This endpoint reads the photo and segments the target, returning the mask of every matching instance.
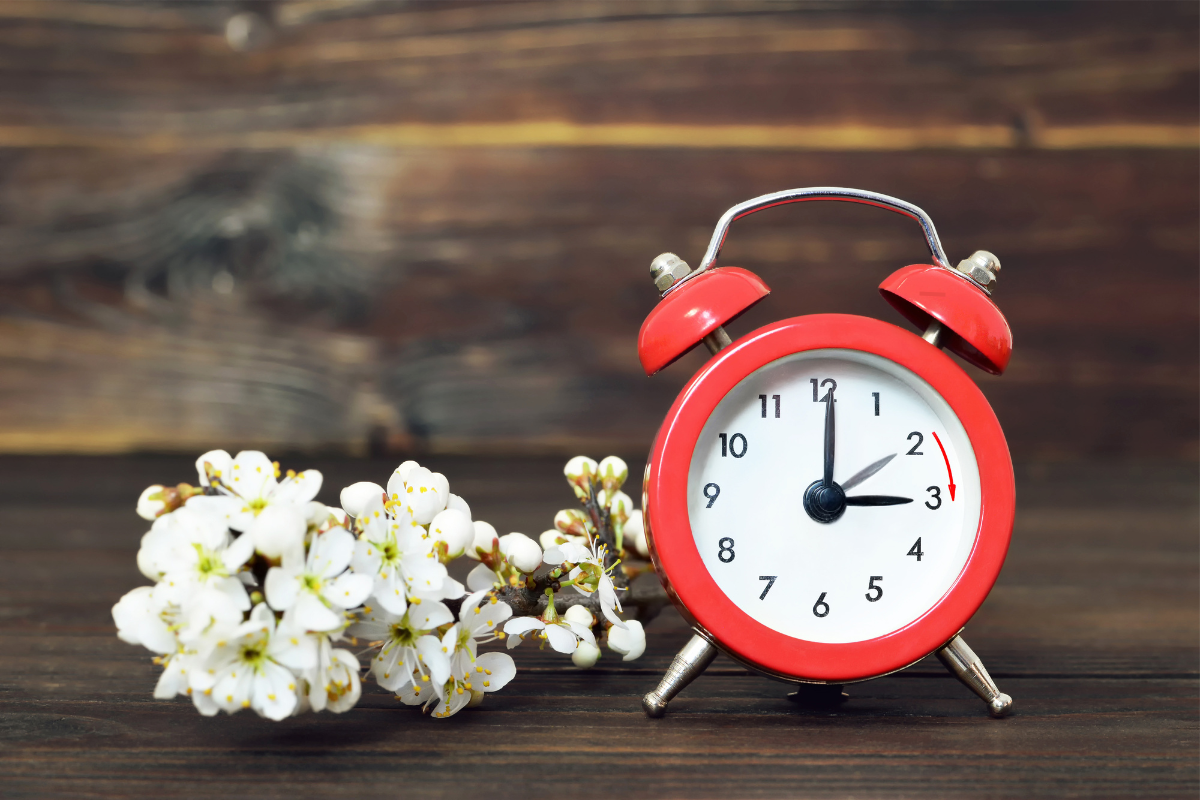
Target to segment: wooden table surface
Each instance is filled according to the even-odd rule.
[[[504,691],[449,721],[434,721],[369,684],[358,707],[345,715],[310,714],[273,724],[250,713],[202,719],[187,702],[151,698],[156,672],[145,651],[117,640],[109,608],[125,591],[143,582],[133,557],[145,525],[132,512],[142,486],[191,478],[190,461],[178,458],[43,458],[0,459],[0,796],[301,796],[334,794],[404,797],[534,796],[535,791],[577,797],[1015,796],[1197,796],[1198,613],[1197,468],[1193,463],[1067,463],[1018,466],[1019,509],[1012,549],[996,589],[964,634],[1016,705],[1013,718],[989,720],[981,703],[931,659],[893,677],[848,687],[851,699],[836,711],[807,709],[785,700],[787,687],[748,673],[722,656],[656,720],[647,720],[637,703],[688,636],[679,616],[668,611],[650,626],[651,645],[642,660],[626,665],[607,654],[592,672],[575,671],[566,659],[528,649],[517,652],[518,676]],[[539,532],[570,499],[556,460],[459,459],[436,461],[480,517],[504,530]],[[390,462],[287,459],[325,472],[327,501],[347,482],[387,475]]]

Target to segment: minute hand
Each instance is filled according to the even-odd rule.
[[[866,495],[862,496],[845,497],[845,502],[847,506],[885,506],[905,504],[913,502],[912,498],[908,498],[895,496],[877,495]]]

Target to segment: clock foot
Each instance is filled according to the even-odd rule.
[[[937,657],[958,679],[988,704],[989,714],[996,718],[1007,716],[1011,712],[1013,701],[1007,694],[1001,693],[978,657],[960,636],[956,636],[936,652]]]
[[[717,654],[717,648],[699,635],[695,635],[676,656],[656,689],[645,695],[642,700],[642,705],[647,715],[653,718],[659,718],[665,715],[667,704],[711,663]]]
[[[833,684],[800,684],[796,691],[788,694],[786,699],[811,708],[834,708],[849,699],[849,695],[843,691],[844,686]]]

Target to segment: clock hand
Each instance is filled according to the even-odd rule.
[[[832,387],[823,400],[826,404],[824,440],[824,463],[823,486],[828,487],[833,485],[833,479],[835,452],[835,417],[834,406],[835,402]]]
[[[897,455],[894,453],[875,462],[864,468],[847,480],[841,483],[843,490],[848,490],[863,482],[874,475],[890,462]]]
[[[861,496],[845,497],[845,504],[848,506],[885,506],[905,504],[913,502],[912,498],[907,498],[894,496],[878,495],[865,495]]]

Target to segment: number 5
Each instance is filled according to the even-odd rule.
[[[876,585],[876,581],[880,581],[884,578],[881,576],[870,576],[868,591],[865,596],[869,602],[877,602],[883,595],[882,586]]]

